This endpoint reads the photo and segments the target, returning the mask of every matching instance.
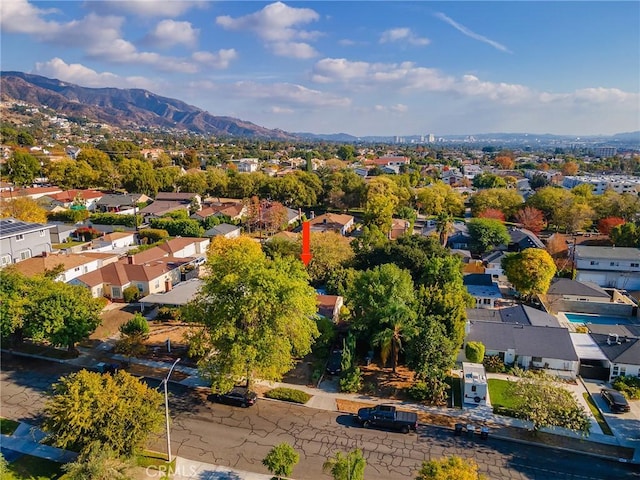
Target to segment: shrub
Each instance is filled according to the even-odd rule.
[[[139,231],[139,235],[140,239],[148,239],[143,243],[155,243],[159,241],[169,237],[169,233],[165,230],[161,229],[144,229]]]
[[[299,455],[292,446],[286,443],[281,443],[271,449],[265,458],[263,459],[262,464],[273,474],[278,478],[283,477],[288,477],[291,475],[293,468],[299,461]]]
[[[481,363],[484,357],[485,351],[485,346],[480,342],[471,341],[466,343],[465,350],[465,355],[468,361],[474,363]]]
[[[112,213],[94,213],[89,216],[91,222],[95,224],[108,225],[122,225],[130,227],[136,227],[136,216],[137,218],[137,224],[140,225],[141,223],[141,218],[140,216],[116,214]]]
[[[171,320],[169,321],[179,320],[181,317],[181,309],[173,307],[160,307],[157,314],[155,318],[158,320]]]
[[[339,383],[340,391],[347,393],[355,393],[359,391],[362,387],[362,374],[359,368],[356,367],[345,371],[342,373]]]
[[[619,376],[613,380],[612,384],[613,388],[621,392],[626,398],[633,399],[640,399],[640,378],[636,377],[626,376]]]
[[[129,303],[134,302],[138,300],[140,296],[140,292],[136,286],[131,285],[123,290],[123,298],[126,303]]]
[[[149,327],[147,319],[140,314],[141,313],[136,313],[133,317],[128,320],[125,324],[121,325],[119,329],[122,334],[130,336],[139,335],[147,335],[149,332]]]
[[[265,397],[269,398],[274,399],[296,403],[305,404],[312,396],[303,391],[289,388],[279,387],[274,389],[270,390],[265,393]]]
[[[80,227],[73,232],[73,236],[82,240],[88,242],[102,235],[100,231],[91,227]]]
[[[587,326],[583,325],[580,325],[576,327],[576,333],[589,333],[589,330]]]
[[[86,210],[65,210],[67,211],[55,212],[51,212],[47,214],[48,220],[51,221],[58,221],[68,223],[76,223],[81,222],[89,218],[90,213]]]
[[[487,372],[494,373],[503,373],[505,370],[505,365],[498,355],[494,355],[492,356],[486,356],[482,362]]]

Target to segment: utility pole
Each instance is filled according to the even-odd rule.
[[[174,362],[169,371],[167,376],[164,381],[165,411],[166,428],[168,460],[168,463],[172,461],[171,447],[170,436],[170,427],[169,423],[170,419],[169,417],[168,396],[168,382],[171,375],[176,365],[181,359],[179,358]]]

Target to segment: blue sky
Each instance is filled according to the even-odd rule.
[[[470,134],[496,132],[521,132],[584,135],[640,130],[640,2],[477,2],[327,1],[322,2],[176,1],[53,1],[3,0],[0,6],[1,68],[38,74],[89,87],[144,88],[161,95],[176,98],[220,116],[225,115],[292,132],[345,133],[356,135]]]

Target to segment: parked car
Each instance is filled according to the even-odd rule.
[[[331,375],[335,375],[341,373],[342,369],[342,358],[343,350],[339,349],[335,349],[331,351],[327,364],[326,372]]]
[[[630,406],[625,397],[619,392],[617,390],[605,388],[601,390],[601,395],[604,400],[609,406],[612,412],[617,413],[630,412]]]
[[[232,390],[224,394],[212,394],[212,400],[219,403],[243,407],[248,407],[254,405],[257,399],[257,394],[254,392],[249,390],[245,387],[234,387]]]
[[[387,405],[379,405],[375,407],[365,408],[358,409],[358,420],[365,428],[376,427],[398,430],[403,433],[408,433],[417,429],[418,417],[416,413],[412,412],[397,410],[395,406]]]

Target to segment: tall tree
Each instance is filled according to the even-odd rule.
[[[20,150],[16,150],[7,161],[5,167],[11,182],[20,187],[32,185],[39,174],[41,170],[40,161],[34,156],[29,153]]]
[[[342,266],[346,266],[354,257],[354,252],[351,246],[349,239],[335,232],[327,232],[323,233],[311,233],[310,243],[310,247],[313,257],[307,268],[312,284],[319,286],[325,284],[333,270]],[[301,242],[298,242],[298,255],[301,251]]]
[[[556,265],[552,258],[546,250],[534,248],[529,248],[520,252],[507,255],[502,259],[502,267],[508,279],[513,285],[518,292],[527,296],[546,293],[556,272]]]
[[[544,216],[542,212],[538,209],[531,207],[527,206],[517,212],[515,218],[517,222],[521,224],[523,228],[527,229],[536,234],[538,234],[545,226]]]
[[[437,181],[427,187],[417,190],[416,195],[416,203],[420,211],[426,215],[434,215],[438,216],[444,213],[453,216],[460,216],[464,211],[464,201],[462,196],[450,186],[441,181]]]
[[[491,188],[493,189],[482,190],[472,195],[469,200],[473,216],[478,216],[481,212],[490,208],[499,210],[503,212],[506,218],[511,218],[515,213],[523,204],[523,198],[515,190],[500,188]]]
[[[201,324],[204,328],[196,344],[202,357],[199,365],[205,376],[211,380],[213,390],[225,392],[232,388],[239,380],[245,379],[249,384],[255,377],[276,382],[292,367],[295,359],[308,353],[319,332],[313,319],[317,311],[315,290],[308,285],[308,277],[300,261],[287,258],[268,259],[257,243],[247,237],[231,240],[218,237],[211,243],[208,261],[209,275],[204,278],[200,293],[187,309],[185,316],[189,321]]]
[[[163,426],[162,395],[135,377],[124,371],[119,371],[112,375],[81,370],[60,379],[52,388],[52,395],[44,407],[44,430],[51,434],[54,446],[84,453],[97,442],[118,456],[131,456],[142,449],[150,434],[158,431]]]
[[[367,225],[376,225],[384,234],[388,234],[391,228],[393,214],[400,201],[398,194],[398,187],[392,180],[386,177],[377,177],[368,184],[364,212],[364,223]]]
[[[475,218],[467,221],[468,230],[472,240],[473,244],[475,250],[483,253],[494,247],[502,245],[508,245],[510,238],[507,228],[501,221],[488,218]]]
[[[36,201],[29,197],[18,197],[2,202],[4,203],[3,207],[0,211],[0,217],[12,217],[26,222],[43,223],[47,223],[47,216],[46,211]]]
[[[628,222],[611,228],[610,237],[614,245],[622,247],[638,247],[640,244],[640,230],[634,222]]]

